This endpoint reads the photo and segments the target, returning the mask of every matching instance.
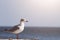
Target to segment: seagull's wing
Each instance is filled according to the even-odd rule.
[[[14,32],[14,31],[19,29],[19,26],[18,28],[19,25],[15,25],[14,27],[8,30],[8,31],[13,32]]]

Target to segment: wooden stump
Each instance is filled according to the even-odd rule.
[[[9,40],[14,40],[11,38],[9,38]]]

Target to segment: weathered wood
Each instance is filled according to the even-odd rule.
[[[17,39],[20,40],[40,40],[38,39]],[[18,40],[16,39],[8,38],[10,39],[0,39],[1,40]]]
[[[9,38],[9,40],[14,40],[11,38]]]

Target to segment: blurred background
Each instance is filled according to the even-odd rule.
[[[38,26],[42,27],[40,26],[49,27],[60,27],[60,0],[0,0],[0,26],[12,26],[19,23],[19,22],[21,18],[25,18],[29,20],[28,24],[27,22],[26,25],[27,26]]]
[[[45,40],[60,40],[60,0],[0,0],[0,40],[1,38],[3,39],[7,38],[5,39],[10,38],[16,38],[16,35],[9,33],[5,32],[1,32],[5,29],[9,29],[13,26],[20,23],[20,19],[22,18],[26,18],[29,22],[24,24],[27,24],[25,25],[25,29],[20,35],[19,33],[19,38],[25,39],[23,38],[30,38],[28,39],[33,38],[33,39],[36,38],[34,39]]]

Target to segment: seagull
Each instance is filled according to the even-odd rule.
[[[24,29],[24,23],[27,22],[29,22],[24,18],[21,19],[19,24],[14,26],[10,29],[9,30],[5,29],[4,31],[9,32],[15,34],[16,34],[16,38],[18,39],[18,34],[22,32]]]

